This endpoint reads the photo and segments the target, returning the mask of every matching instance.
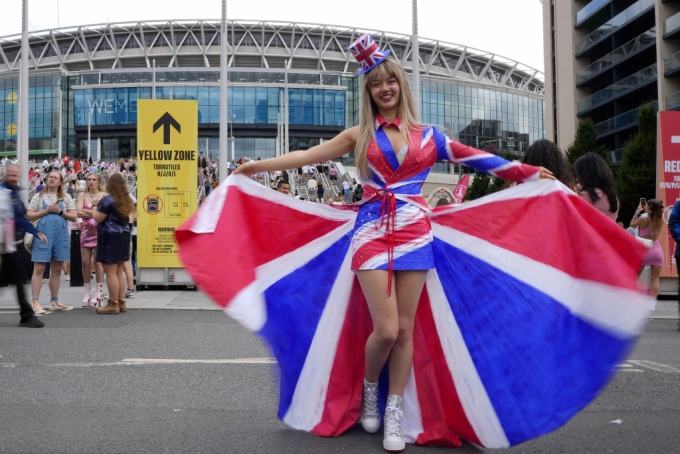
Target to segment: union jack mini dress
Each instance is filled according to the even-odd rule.
[[[525,182],[538,179],[541,170],[536,167],[508,161],[498,156],[464,145],[449,138],[434,126],[409,131],[409,137],[412,147],[400,158],[384,130],[391,127],[401,129],[401,123],[398,118],[389,123],[378,114],[375,120],[375,138],[369,145],[367,157],[372,175],[371,179],[362,181],[365,193],[358,213],[352,240],[352,270],[425,270],[435,268],[432,249],[431,224],[426,212],[431,211],[420,191],[436,160],[466,165],[486,174],[517,182]]]

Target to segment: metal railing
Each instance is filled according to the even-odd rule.
[[[620,165],[622,163],[623,159],[624,152],[624,148],[619,148],[621,149],[614,150],[610,152],[610,157],[613,165],[616,166]]]
[[[678,12],[666,20],[664,24],[664,34],[671,33],[669,32],[677,31],[680,26],[680,12]]]
[[[677,92],[672,94],[666,97],[665,102],[666,100],[666,110],[674,110],[679,108],[680,106],[680,91]]]
[[[637,122],[639,111],[646,106],[641,106],[637,108],[616,116],[605,121],[594,125],[595,134],[599,136]],[[653,101],[652,105],[656,110],[658,107],[658,101]]]
[[[655,63],[632,75],[621,80],[606,88],[595,93],[579,102],[577,112],[579,113],[616,97],[643,84],[656,79],[657,77],[657,64]]]
[[[595,12],[607,4],[611,3],[613,0],[593,0],[580,10],[576,14],[576,24],[578,24]]]
[[[577,54],[585,49],[598,42],[615,31],[623,25],[650,7],[654,6],[656,0],[640,0],[620,13],[592,32],[587,36],[575,44],[575,53]]]
[[[666,58],[664,58],[664,72],[667,72],[680,66],[680,52],[678,52]]]
[[[656,30],[655,27],[640,35],[598,60],[594,62],[577,73],[578,82],[582,82],[619,62],[639,50],[656,42]]]

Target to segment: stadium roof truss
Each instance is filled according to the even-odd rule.
[[[201,20],[186,21],[182,20],[102,24],[38,31],[29,33],[29,67],[36,69],[51,69],[60,68],[66,71],[80,71],[131,68],[150,68],[154,59],[157,66],[182,68],[219,67],[221,38],[219,21]],[[349,73],[355,71],[358,67],[347,49],[350,43],[364,33],[371,33],[382,48],[389,49],[407,70],[411,70],[412,41],[410,35],[327,25],[279,22],[231,21],[228,25],[229,66],[235,68],[283,68],[288,59],[289,68]],[[544,92],[543,73],[513,60],[465,46],[420,38],[420,73],[436,77],[457,79],[540,95]],[[0,77],[4,73],[18,72],[20,55],[21,35],[0,37]]]

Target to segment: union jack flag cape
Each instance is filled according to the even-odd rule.
[[[461,438],[490,449],[515,445],[559,428],[597,396],[642,331],[653,302],[634,287],[646,247],[560,183],[544,180],[520,185],[465,204],[431,213],[435,269],[430,270],[418,307],[414,332],[414,360],[404,395],[402,424],[407,443],[461,446]],[[243,176],[231,176],[207,198],[195,216],[176,231],[182,261],[199,286],[229,315],[265,339],[280,367],[280,396],[278,416],[291,427],[323,436],[338,436],[358,422],[361,406],[365,343],[373,325],[360,287],[351,267],[350,243],[356,212],[297,200],[264,187]],[[383,411],[388,378],[386,370],[381,378],[381,399]]]

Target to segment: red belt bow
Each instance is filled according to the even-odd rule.
[[[376,229],[380,229],[385,225],[388,249],[387,251],[388,257],[388,274],[387,293],[389,297],[391,294],[391,288],[393,271],[394,255],[394,240],[393,236],[396,220],[397,202],[397,198],[392,191],[381,191],[375,196],[380,196],[382,192],[382,199],[380,207],[381,217],[381,221],[379,225],[377,225]]]

